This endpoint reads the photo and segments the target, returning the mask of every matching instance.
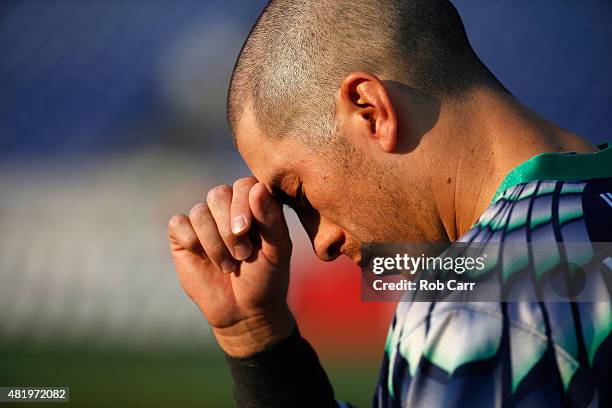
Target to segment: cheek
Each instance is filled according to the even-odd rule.
[[[323,184],[314,192],[311,202],[314,208],[319,212],[320,216],[325,218],[348,232],[352,234],[365,222],[369,222],[372,215],[368,209],[368,203],[360,192],[362,190],[355,184],[348,184],[343,180],[340,182],[332,183],[330,182]]]
[[[310,220],[322,218],[336,225],[341,225],[339,215],[343,213],[343,209],[347,205],[343,200],[343,190],[330,183],[320,182],[322,183],[315,183],[314,187],[311,186],[306,192],[308,200],[313,209],[309,210],[305,210],[301,212],[302,216]]]
[[[350,204],[355,199],[352,196],[355,190],[345,183],[344,180],[336,181],[331,181],[323,180],[313,193],[312,205],[319,208],[316,208],[324,215],[324,213],[338,213],[344,211],[349,210]]]
[[[396,229],[400,228],[402,222],[397,218],[400,211],[396,197],[385,192],[383,188],[379,189],[377,185],[372,183],[365,184],[356,184],[345,192],[339,201],[342,203],[342,208],[338,208],[338,213],[347,229],[357,238],[361,240],[383,240],[389,236],[397,236]]]

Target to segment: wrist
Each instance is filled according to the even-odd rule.
[[[213,328],[213,332],[219,345],[225,353],[233,357],[246,357],[262,351],[279,342],[287,338],[293,331],[295,327],[295,322],[291,313],[287,307],[283,310],[262,315],[257,315],[246,318],[235,324],[229,327],[219,328]]]

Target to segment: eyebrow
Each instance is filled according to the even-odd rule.
[[[288,194],[283,190],[281,186],[285,176],[283,172],[278,172],[273,175],[270,183],[270,187],[272,194],[280,203],[291,206],[296,204],[296,199]]]

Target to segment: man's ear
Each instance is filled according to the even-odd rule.
[[[395,150],[397,142],[397,118],[394,106],[384,85],[375,75],[362,71],[352,72],[341,82],[337,110],[345,116],[344,120],[354,120],[359,121],[358,125],[366,127],[371,137],[376,138],[384,151],[390,153]]]

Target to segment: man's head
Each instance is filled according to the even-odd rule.
[[[270,1],[257,21],[243,47],[235,67],[228,96],[228,118],[238,148],[256,177],[296,209],[313,242],[317,254],[324,259],[334,259],[341,250],[356,259],[360,243],[370,241],[438,240],[444,238],[427,180],[432,170],[427,161],[427,151],[419,141],[435,124],[446,101],[459,101],[475,87],[503,88],[474,53],[468,42],[460,17],[454,7],[446,0],[319,0],[289,1]],[[295,200],[300,188],[308,193],[309,202],[301,204]],[[406,164],[409,155],[410,172],[400,171]]]

